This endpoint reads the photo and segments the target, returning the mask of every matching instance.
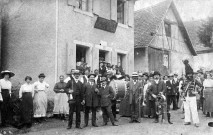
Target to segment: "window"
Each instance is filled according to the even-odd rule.
[[[77,4],[77,6],[76,7],[82,10],[87,11],[88,11],[88,0],[76,0]]]
[[[125,2],[122,0],[117,0],[117,19],[118,23],[120,23],[124,24],[124,8]]]
[[[165,22],[164,24],[165,28],[166,35],[167,37],[171,37],[171,24]]]

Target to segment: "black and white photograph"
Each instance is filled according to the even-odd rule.
[[[213,135],[213,0],[0,0],[0,135]]]

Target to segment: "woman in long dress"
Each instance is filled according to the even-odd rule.
[[[130,106],[129,101],[129,96],[126,90],[124,98],[122,99],[120,104],[119,113],[121,116],[130,116],[131,114]],[[127,84],[130,80],[130,76],[129,75],[125,75],[125,86],[127,91],[127,85],[126,87]]]
[[[35,94],[34,97],[34,118],[36,118],[38,122],[42,122],[40,121],[42,120],[46,117],[47,105],[47,97],[46,92],[48,87],[49,89],[49,84],[47,84],[44,80],[45,76],[42,72],[38,77],[39,77],[39,81],[35,82],[34,85],[34,90]]]
[[[32,78],[30,76],[26,76],[25,79],[26,83],[21,86],[19,93],[19,97],[21,100],[21,119],[23,126],[27,126],[25,127],[30,128],[32,126],[33,110],[33,103],[34,89],[32,83],[31,85]]]
[[[11,92],[12,84],[9,79],[15,75],[15,74],[8,70],[6,70],[1,72],[1,77],[3,77],[3,79],[0,79],[0,94],[2,98],[1,109],[1,127],[7,126],[6,125],[9,121],[9,120],[11,113],[9,103],[11,95]]]
[[[204,106],[203,104],[204,110],[203,108],[204,114],[207,114],[207,116],[211,115],[213,111],[213,79],[212,81],[211,76],[208,72],[208,74],[206,74],[206,78],[203,83],[204,88],[203,92],[204,98]]]
[[[54,92],[56,93],[54,100],[54,107],[53,111],[54,115],[59,115],[60,119],[64,120],[65,119],[65,115],[68,114],[69,114],[69,110],[68,97],[66,93],[65,92],[66,83],[64,81],[64,76],[62,75],[59,77],[60,81],[61,82],[56,83],[54,88]]]

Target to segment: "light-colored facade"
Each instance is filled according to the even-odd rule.
[[[100,53],[105,56],[105,61],[116,65],[120,61],[126,73],[131,73],[134,69],[134,6],[135,0],[126,1],[120,0],[46,0],[23,0],[9,1],[4,1],[2,36],[2,69],[8,69],[13,71],[17,75],[11,80],[22,83],[26,75],[29,75],[33,77],[33,81],[36,81],[39,73],[44,73],[46,76],[46,81],[51,85],[50,92],[60,75],[65,75],[70,72],[71,69],[76,67],[77,56],[85,57],[86,61],[92,70],[97,69],[99,65],[99,61]],[[119,22],[115,33],[95,28],[94,28],[98,17],[106,19],[109,21]],[[122,11],[117,11],[118,2],[123,4]]]
[[[156,29],[154,29],[150,32],[148,36],[152,35],[153,37],[149,44],[138,47],[139,45],[135,48],[135,58],[134,56],[135,62],[135,70],[138,71],[148,72],[157,70],[161,72],[163,75],[176,72],[180,75],[185,73],[185,68],[183,63],[182,60],[188,59],[191,66],[193,67],[193,55],[197,55],[196,54],[191,46],[193,45],[189,46],[189,41],[187,44],[187,40],[191,40],[186,37],[187,32],[183,30],[183,27],[181,23],[182,22],[178,15],[174,6],[174,5],[173,1],[166,10],[164,17],[163,16],[159,24],[160,25],[156,25]],[[152,7],[155,8],[161,6],[160,4]],[[153,11],[153,16],[155,16],[155,11]],[[153,21],[157,21],[155,20],[153,19]]]

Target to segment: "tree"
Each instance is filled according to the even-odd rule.
[[[213,30],[213,17],[209,17],[206,21],[203,21],[203,23],[200,27],[197,33],[200,41],[202,43],[207,47],[212,47],[213,43],[212,41],[213,41],[212,37],[213,35],[212,36]]]

